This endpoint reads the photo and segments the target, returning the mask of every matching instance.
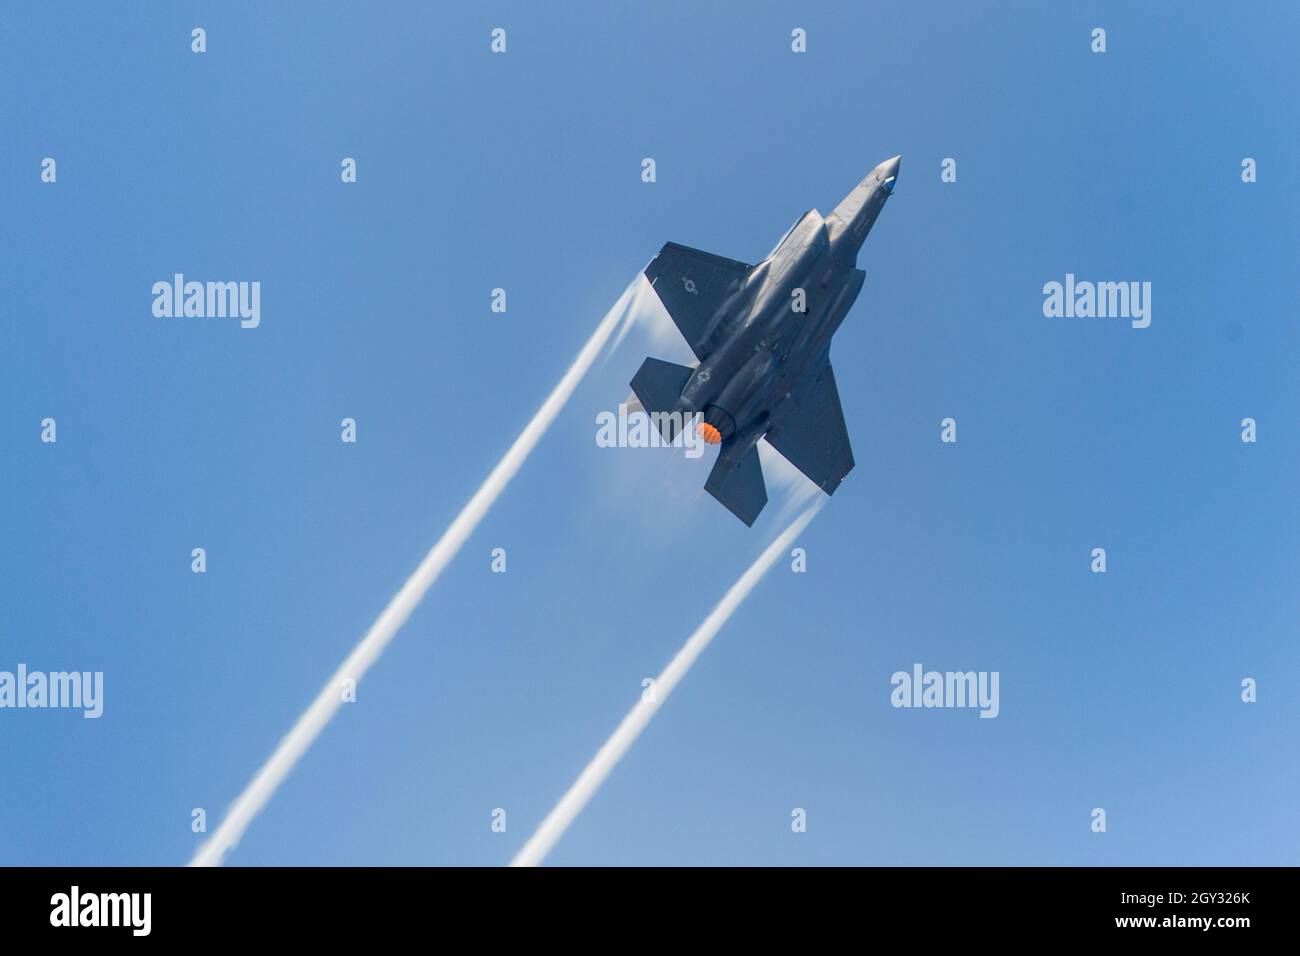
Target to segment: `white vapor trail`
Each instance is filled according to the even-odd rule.
[[[826,499],[821,495],[775,539],[733,585],[678,652],[655,681],[653,700],[642,696],[606,742],[511,862],[511,867],[536,866],[541,863],[633,744],[671,692],[734,612],[817,513]]]
[[[253,820],[341,706],[343,681],[349,678],[359,683],[399,630],[540,441],[617,328],[635,323],[650,286],[639,273],[601,322],[565,374],[484,482],[352,651],[234,803],[218,829],[195,853],[190,866],[219,866],[229,850],[237,844]]]

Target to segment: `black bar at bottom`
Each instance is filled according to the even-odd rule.
[[[1297,882],[1295,868],[1094,868],[562,869],[513,871],[486,869],[162,868],[0,868],[0,923],[7,943],[34,937],[90,943],[109,939],[220,942],[373,942],[422,934],[470,933],[464,941],[500,942],[517,934],[542,941],[584,937],[598,924],[607,943],[608,928],[625,927],[630,940],[680,932],[683,919],[742,937],[812,939],[840,929],[865,942],[878,934],[914,936],[917,941],[1109,937],[1177,941],[1198,937],[1223,942],[1287,932]]]

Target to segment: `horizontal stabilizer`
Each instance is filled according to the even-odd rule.
[[[630,383],[634,394],[645,412],[651,415],[653,421],[658,425],[661,435],[668,441],[675,439],[684,421],[679,421],[678,416],[664,413],[674,412],[682,392],[694,371],[690,368],[654,358],[647,358]]]
[[[730,463],[725,445],[704,487],[707,491],[748,526],[752,525],[767,503],[767,495],[757,445],[752,445],[742,459],[731,468],[727,468]]]

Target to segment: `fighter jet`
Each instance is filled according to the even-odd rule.
[[[878,165],[825,218],[815,209],[804,214],[763,261],[753,265],[668,242],[646,268],[644,273],[699,362],[692,368],[648,357],[630,383],[636,399],[669,441],[694,420],[699,437],[721,449],[704,488],[746,524],[752,526],[768,499],[756,444],[762,437],[825,492],[831,495],[855,464],[829,357],[830,341],[859,294],[866,274],[855,266],[858,251],[895,186],[901,158],[897,156]]]

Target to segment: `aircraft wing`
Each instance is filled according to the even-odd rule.
[[[828,494],[832,494],[855,464],[833,372],[828,360],[823,360],[798,387],[789,400],[790,405],[782,410],[776,425],[766,434],[766,439],[779,453]]]
[[[646,268],[645,273],[672,319],[697,357],[704,360],[704,342],[711,322],[726,297],[736,288],[752,267],[744,263],[670,242],[666,244]]]

